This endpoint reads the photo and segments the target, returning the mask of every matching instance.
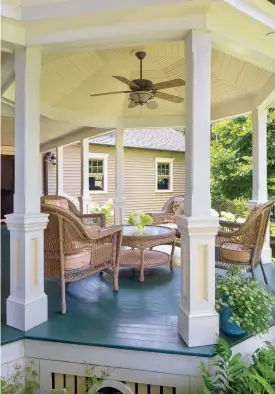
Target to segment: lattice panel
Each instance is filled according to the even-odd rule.
[[[104,394],[128,394],[130,389],[131,394],[176,394],[176,387],[171,387],[154,385],[137,383],[133,382],[127,382],[120,382],[125,387],[125,391],[123,393],[123,389],[119,390],[113,387],[104,387],[97,392]],[[60,390],[66,388],[68,394],[86,394],[86,379],[85,377],[70,375],[52,373],[52,389],[56,389]]]

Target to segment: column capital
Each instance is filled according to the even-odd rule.
[[[43,230],[47,227],[48,219],[48,214],[38,213],[34,214],[10,214],[5,216],[6,218],[5,223],[6,221],[7,227],[10,231],[23,229],[21,230],[25,232],[30,231]]]
[[[177,217],[177,222],[179,229],[181,233],[188,232],[188,234],[197,235],[203,234],[204,235],[216,235],[219,227],[219,218],[214,216],[191,217],[187,217],[187,216],[182,215]]]

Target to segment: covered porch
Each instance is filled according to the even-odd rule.
[[[149,7],[148,1],[133,5],[137,11],[134,32],[129,24],[126,4],[117,6],[120,12],[111,16],[105,9],[96,10],[83,0],[83,14],[73,7],[67,9],[43,4],[50,20],[56,17],[60,23],[59,27],[44,18],[38,7],[29,6],[24,16],[39,20],[25,27],[27,34],[23,43],[20,36],[21,28],[15,18],[12,22],[17,35],[10,35],[10,24],[16,8],[4,8],[3,25],[5,50],[13,55],[15,72],[5,84],[3,97],[5,116],[15,116],[14,144],[15,154],[15,179],[14,212],[6,217],[7,229],[2,230],[2,253],[4,286],[2,299],[7,299],[5,319],[2,334],[3,345],[23,340],[30,345],[24,357],[33,358],[36,346],[29,341],[38,341],[37,358],[79,363],[74,346],[90,346],[98,348],[117,349],[145,352],[133,369],[143,370],[142,363],[150,352],[151,362],[157,362],[158,352],[165,358],[152,372],[163,373],[166,367],[172,376],[174,371],[166,366],[173,360],[169,356],[212,357],[219,330],[219,317],[215,310],[215,237],[219,228],[218,218],[211,216],[210,173],[210,122],[252,112],[253,132],[253,192],[249,207],[267,201],[266,111],[275,101],[275,54],[268,34],[272,26],[274,6],[266,0],[261,11],[257,6],[232,4],[222,0],[217,2],[186,1],[178,2],[172,8],[168,1],[157,1]],[[145,283],[135,281],[133,269],[120,270],[120,292],[113,293],[109,276],[94,276],[67,286],[68,306],[66,316],[58,313],[59,287],[56,283],[44,281],[44,232],[49,218],[40,209],[41,185],[41,154],[56,148],[57,156],[56,194],[61,193],[63,184],[63,146],[79,141],[81,145],[81,183],[80,208],[83,213],[87,212],[90,199],[88,180],[88,139],[116,128],[115,205],[115,224],[120,225],[125,222],[124,129],[143,127],[185,127],[186,156],[185,206],[183,215],[176,218],[181,236],[181,266],[172,273],[166,268],[147,269]],[[128,108],[128,97],[123,94],[120,98],[89,99],[89,94],[121,89],[120,83],[112,78],[114,72],[134,80],[139,72],[134,54],[140,47],[148,52],[149,63],[144,72],[155,83],[180,78],[186,81],[185,87],[174,88],[170,91],[185,102],[158,101],[158,106],[154,111],[146,107]],[[271,249],[267,235],[263,256],[272,291],[274,291],[274,267],[271,263]],[[40,129],[45,117],[55,122],[54,138],[47,138],[47,129]],[[81,27],[95,23],[94,14],[100,12],[102,26]],[[73,125],[58,135],[58,121]],[[190,376],[196,376],[192,370],[188,375],[188,391],[190,387]],[[126,369],[126,359],[116,366]],[[43,341],[51,342],[49,354]],[[65,353],[64,359],[57,354],[62,349]],[[274,342],[274,327],[269,334]],[[71,17],[69,27],[66,19],[69,13]],[[194,360],[194,369],[198,370],[198,362]],[[183,369],[177,368],[178,379]],[[231,338],[232,345],[240,345]],[[69,349],[60,344],[71,344]],[[187,370],[188,361],[184,359]],[[95,363],[100,361],[90,358]]]

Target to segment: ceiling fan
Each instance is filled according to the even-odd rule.
[[[183,86],[185,85],[185,81],[181,79],[175,79],[154,84],[152,81],[142,78],[142,62],[146,55],[146,52],[138,52],[134,55],[140,60],[140,78],[135,80],[131,81],[124,77],[118,76],[112,76],[116,79],[129,86],[131,90],[125,91],[110,92],[104,93],[94,94],[90,96],[92,97],[123,93],[129,93],[129,98],[130,102],[127,108],[133,108],[139,105],[142,106],[146,104],[155,97],[161,99],[175,103],[181,103],[184,99],[181,97],[161,92],[159,90],[176,87]],[[153,104],[150,108],[154,108]]]

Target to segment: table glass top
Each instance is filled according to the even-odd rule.
[[[156,226],[145,226],[143,231],[139,231],[136,226],[123,226],[123,235],[128,236],[154,236],[168,234],[171,232],[171,228],[160,227]]]

